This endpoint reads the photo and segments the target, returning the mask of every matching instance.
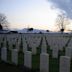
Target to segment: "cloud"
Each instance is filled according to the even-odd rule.
[[[48,0],[51,4],[52,2],[52,8],[57,9],[58,9],[63,12],[65,12],[68,17],[72,19],[72,0]]]

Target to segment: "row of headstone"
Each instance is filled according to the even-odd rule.
[[[58,49],[62,51],[64,46],[65,46],[69,39],[69,37],[59,37],[55,36],[57,37],[50,36],[52,37],[47,36],[49,37],[46,37],[46,39],[51,49],[53,49],[55,47],[60,48]]]
[[[22,37],[22,42],[24,43],[24,41],[23,40],[25,37],[26,41],[27,41],[25,45],[23,43],[23,51],[24,51],[24,48],[28,41],[29,42],[28,39],[27,39],[29,36],[28,35],[22,35],[22,36],[19,35],[17,34],[17,35],[16,34],[15,35],[7,35],[7,41],[8,41],[9,48],[11,50],[13,49],[13,45],[15,45],[15,48],[17,48],[19,51],[20,47],[19,47],[21,42],[21,37]],[[29,44],[31,46],[31,49],[32,47],[35,47],[35,48],[39,46],[41,38],[40,37],[38,38],[35,35],[33,36],[34,38],[32,38],[30,37],[30,43]],[[31,40],[31,39],[33,39]],[[20,36],[20,37],[19,37]],[[36,37],[36,38],[35,38]],[[26,49],[26,48],[25,49]]]
[[[33,45],[36,47],[38,47],[40,43],[41,38],[38,38],[34,37],[36,38],[29,37],[31,38],[27,38],[27,45],[28,43],[29,47],[33,47]]]
[[[7,35],[7,37],[3,44],[4,46],[3,47],[7,47],[7,43],[8,43],[8,48],[9,48],[9,50],[12,50],[12,49],[18,49],[19,50],[20,49],[20,43],[21,43],[21,36],[20,37],[19,36],[15,34],[15,35]],[[30,39],[30,43],[29,44],[31,47],[32,48],[32,52],[34,52],[35,51],[35,53],[34,54],[37,52],[35,50],[36,50],[36,48],[39,46],[41,38],[39,37],[39,38],[36,37],[36,38],[32,38],[30,37],[31,39]],[[23,42],[23,52],[27,50],[27,42],[29,42],[26,38],[27,42],[26,41],[22,41]],[[6,41],[6,40],[8,40]],[[6,42],[8,42],[6,43]],[[13,46],[15,46],[13,47]],[[33,48],[33,47],[35,47]],[[23,39],[24,39],[24,38]],[[31,39],[32,39],[32,40]],[[26,43],[25,42],[26,42]],[[1,44],[0,44],[1,45]],[[34,51],[33,51],[34,50]]]
[[[42,53],[40,56],[40,72],[49,72],[49,54],[45,53]],[[60,59],[59,72],[70,72],[70,57],[66,56],[61,56]]]
[[[58,52],[58,49],[60,50],[63,50],[63,47],[64,45],[63,44],[69,39],[65,38],[64,40],[63,38],[59,38],[59,37],[56,39],[56,37],[49,37],[49,38],[47,38],[50,44],[51,43],[51,46],[50,47],[53,50],[52,52],[54,52],[55,49],[57,49]],[[13,46],[12,45],[13,43],[15,43],[16,48],[19,50],[20,47],[19,46],[20,46],[21,38],[19,36],[16,36],[14,35],[14,36],[12,36],[10,35],[10,36],[8,36],[10,39],[9,39],[9,48],[10,50],[13,49]],[[37,47],[36,46],[39,46],[38,44],[40,44],[40,40],[37,40],[37,37],[36,40],[37,42],[35,43],[35,40],[34,40],[35,38],[32,38],[30,37],[27,41],[29,40],[30,41],[29,44],[31,46],[32,49],[32,52],[33,54],[36,54],[36,49]],[[46,49],[46,41],[44,40],[44,37],[42,42],[42,48],[41,48],[41,52],[43,51],[44,52],[44,51],[47,52],[47,49]],[[27,50],[27,46],[26,45],[27,45],[27,43],[25,43],[25,41],[23,42],[23,51],[26,51]],[[6,40],[4,41],[4,47],[6,46]],[[19,37],[18,41],[16,42],[16,40],[15,39],[17,39],[16,37]],[[56,43],[60,43],[58,45]],[[24,45],[24,43],[26,44]],[[53,42],[53,45],[52,42]],[[40,39],[42,39],[40,38]],[[53,38],[51,39],[51,38]],[[57,40],[57,39],[59,39]],[[62,43],[62,42],[64,42]],[[24,47],[26,47],[24,48]],[[59,48],[57,49],[57,48]],[[26,49],[24,50],[24,49]],[[33,36],[34,37],[34,36]],[[31,39],[30,38],[31,38]],[[30,40],[29,39],[30,39]],[[32,40],[31,40],[32,39]],[[62,40],[63,39],[63,40]],[[39,41],[39,42],[38,42]],[[55,47],[56,47],[56,48]],[[55,48],[55,49],[54,48]],[[34,53],[33,53],[34,52]]]
[[[11,50],[13,47],[12,47],[16,42],[17,39],[14,35],[11,36],[11,35],[6,34],[3,38],[3,40],[2,40],[2,47],[6,47],[9,48]],[[7,47],[7,43],[8,43],[8,47]],[[0,40],[2,39],[1,37]],[[1,41],[0,41],[1,42]],[[1,45],[1,44],[0,44]]]
[[[24,55],[24,65],[29,68],[32,68],[32,52],[28,51],[26,51]],[[15,63],[13,64],[18,65],[18,50],[17,49],[13,49],[11,53],[11,59],[12,63]],[[7,48],[1,48],[1,60],[5,61],[6,63],[7,61]]]
[[[49,72],[49,54],[43,53],[40,55],[40,72]],[[60,58],[59,71],[60,72],[70,72],[70,57],[66,56],[61,56]]]
[[[49,72],[49,54],[45,53],[41,53],[40,56],[40,72]],[[70,59],[71,61],[70,57],[66,56],[61,56],[60,59],[59,72],[70,72]],[[26,51],[24,55],[24,65],[29,68],[32,68],[32,52],[28,51]],[[18,51],[19,50],[15,49],[13,50],[12,51],[12,62],[17,65],[18,65]],[[1,58],[3,61],[7,61],[7,48],[2,48],[1,51]]]
[[[46,38],[47,42],[50,47],[50,48],[52,51],[52,57],[54,58],[58,58],[59,51],[63,51],[63,49],[67,43],[69,39],[69,37],[65,37],[61,36],[62,37],[58,36],[54,36],[56,37],[50,36],[46,36]],[[66,52],[67,52],[67,51],[66,50]]]
[[[59,46],[59,47],[62,48],[62,47],[60,47],[61,46],[60,44],[58,45],[58,46],[57,45],[53,45],[51,46],[52,48],[51,49],[52,49],[52,55],[54,58],[57,58],[58,57],[58,51],[60,51],[58,50],[59,48],[58,47]],[[41,47],[41,54],[42,52],[46,52],[47,53],[47,47],[46,47],[47,45],[46,44],[45,38],[43,36],[42,47]],[[37,49],[36,46],[32,42],[29,43],[31,44],[32,52],[33,54],[36,54],[37,52],[36,53]],[[25,42],[25,40],[23,40],[23,52],[27,51],[27,43]],[[20,46],[20,40],[18,42],[16,42],[16,49],[18,49],[19,50],[20,47],[19,46]],[[9,42],[9,48],[10,48],[10,51],[13,47],[12,47],[12,42],[11,41]],[[31,39],[30,39],[31,40]],[[34,41],[34,40],[33,40]],[[38,40],[39,41],[39,40]],[[38,43],[39,44],[39,43]],[[60,45],[60,46],[59,45]],[[54,47],[53,47],[54,46]]]

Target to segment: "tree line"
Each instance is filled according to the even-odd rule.
[[[63,33],[65,30],[68,24],[69,26],[70,23],[68,17],[67,17],[62,14],[60,14],[59,16],[58,14],[56,21],[56,25],[61,32]],[[4,14],[0,13],[0,30],[7,29],[9,29],[9,24],[7,20],[7,18]]]

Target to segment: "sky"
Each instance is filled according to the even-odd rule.
[[[53,5],[57,10],[57,8],[65,12],[70,19],[72,19],[72,0],[47,0],[49,1],[54,4]]]
[[[58,0],[0,0],[0,13],[2,13],[6,15],[7,17],[7,19],[10,24],[10,28],[13,29],[21,29],[31,27],[38,29],[43,29],[48,30],[46,29],[52,30],[56,30],[55,23],[57,16],[61,11],[65,11],[67,13],[65,9],[64,10],[65,6],[62,10],[62,7],[58,4]]]

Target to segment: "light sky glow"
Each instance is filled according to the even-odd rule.
[[[10,23],[10,28],[17,28],[21,29],[27,27],[31,27],[39,29],[46,29],[44,30],[48,29],[52,30],[53,29],[54,31],[55,28],[54,23],[55,25],[55,20],[57,16],[60,11],[58,9],[56,10],[52,9],[52,4],[47,0],[0,0],[0,12],[5,14],[7,16],[8,20]]]

